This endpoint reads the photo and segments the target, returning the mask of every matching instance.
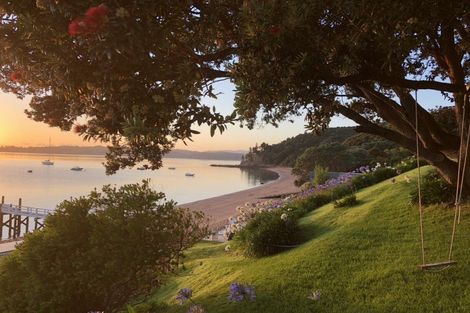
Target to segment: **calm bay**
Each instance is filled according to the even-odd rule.
[[[120,185],[140,182],[144,179],[150,179],[150,184],[154,189],[165,193],[168,199],[174,200],[181,204],[251,188],[276,178],[271,172],[257,170],[248,170],[237,168],[211,167],[210,163],[234,165],[239,161],[186,159],[176,159],[168,158],[164,159],[162,168],[156,171],[131,169],[124,169],[113,175],[106,175],[103,164],[105,158],[96,156],[72,155],[54,155],[51,159],[55,165],[42,165],[42,161],[50,157],[46,155],[34,154],[1,153],[0,158],[0,195],[5,196],[5,203],[17,204],[20,197],[24,206],[47,208],[54,208],[57,204],[66,199],[86,195],[95,188],[100,189],[104,184]],[[71,171],[74,166],[82,167],[83,171]],[[184,175],[187,173],[194,173],[192,177]]]

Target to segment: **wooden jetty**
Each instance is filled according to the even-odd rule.
[[[4,240],[18,239],[25,233],[44,227],[44,219],[50,214],[55,210],[49,209],[37,208],[22,206],[22,199],[20,198],[17,205],[9,204],[5,204],[5,199],[2,195],[0,206],[0,243]],[[7,234],[4,239],[4,229]]]

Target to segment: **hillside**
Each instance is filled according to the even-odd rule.
[[[464,207],[462,221],[457,232],[454,248],[454,257],[458,262],[456,266],[439,272],[424,272],[416,267],[421,262],[417,208],[409,205],[409,192],[413,185],[406,183],[402,173],[395,184],[386,181],[356,193],[360,204],[354,207],[345,209],[334,209],[331,204],[319,208],[301,220],[303,230],[310,239],[299,247],[274,256],[260,259],[249,259],[232,252],[223,252],[226,244],[202,243],[193,248],[188,254],[185,264],[185,270],[170,278],[165,286],[148,301],[169,303],[169,312],[185,312],[187,308],[178,307],[174,298],[180,288],[192,288],[194,301],[203,305],[207,312],[306,312],[344,313],[383,312],[433,312],[466,313],[470,307],[470,253],[468,242],[470,235],[470,207]],[[446,260],[453,217],[453,209],[433,205],[425,210],[425,244],[429,262]],[[244,303],[227,303],[228,287],[233,281],[255,285],[257,297],[256,301]],[[321,300],[315,302],[307,298],[311,290],[320,290]],[[411,171],[408,175],[416,180],[416,171]]]
[[[259,147],[253,148],[255,153],[260,162],[267,164],[284,165],[292,167],[295,163],[296,159],[308,148],[313,146],[317,146],[324,143],[341,142],[357,134],[354,130],[354,127],[340,127],[336,128],[329,128],[327,129],[319,135],[308,133],[300,134],[294,137],[287,138],[279,143],[271,145],[263,144]],[[249,153],[244,159],[249,159]]]
[[[354,127],[337,127],[335,128],[329,128],[319,134],[309,133],[300,134],[294,137],[287,138],[279,143],[270,145],[265,143],[252,147],[244,157],[241,165],[246,166],[278,165],[285,166],[294,167],[296,163],[302,156],[309,159],[313,156],[307,155],[309,150],[316,149],[322,149],[326,151],[330,151],[334,150],[333,146],[338,147],[343,150],[344,157],[347,159],[356,159],[360,154],[360,159],[355,162],[362,165],[370,163],[383,162],[392,163],[401,159],[409,153],[402,153],[396,144],[382,138],[372,135],[356,132]],[[341,167],[342,162],[338,160],[333,167],[331,164],[323,165],[331,168],[335,167]],[[351,169],[344,168],[339,171],[347,171]]]

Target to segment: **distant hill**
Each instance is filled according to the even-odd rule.
[[[339,127],[337,128],[331,128],[327,129],[319,135],[311,133],[298,134],[297,136],[288,138],[277,144],[268,145],[264,143],[259,146],[251,148],[249,153],[244,156],[244,163],[252,161],[257,164],[265,164],[278,165],[293,166],[300,155],[308,148],[321,145],[322,144],[337,142],[341,143],[357,134],[353,127]]]
[[[107,153],[107,148],[103,146],[84,147],[78,146],[54,146],[49,149],[49,147],[27,147],[5,146],[0,146],[0,152],[18,153],[57,154],[67,154],[88,155],[103,156]],[[219,160],[231,160],[240,161],[245,152],[239,151],[207,151],[201,152],[188,150],[176,149],[165,155],[165,157],[172,158],[208,159]]]

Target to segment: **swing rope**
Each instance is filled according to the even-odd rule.
[[[462,177],[460,182],[459,201],[458,199],[459,204],[458,213],[458,224],[460,224],[461,218],[461,208],[460,204],[462,196],[464,183],[464,177],[465,175],[468,156],[468,153],[470,141],[470,125],[469,123],[467,131],[467,135],[465,149],[465,153],[463,166],[462,171]],[[463,115],[463,116],[462,128],[464,128],[465,118],[465,108],[468,101],[468,93],[470,90],[470,86],[467,86],[467,91],[464,96]]]
[[[460,223],[461,209],[461,205],[460,205],[462,197],[468,153],[470,141],[470,124],[466,127],[465,119],[466,111],[466,105],[468,101],[468,94],[470,91],[470,86],[467,86],[467,90],[464,96],[464,100],[462,112],[462,116],[458,159],[457,180],[456,185],[454,218],[451,239],[450,243],[448,261],[439,263],[429,264],[425,263],[424,233],[423,226],[423,210],[421,188],[421,180],[419,138],[418,101],[418,94],[416,89],[415,92],[415,124],[416,146],[416,154],[418,177],[418,200],[419,216],[420,232],[421,246],[422,262],[421,269],[431,269],[441,267],[441,270],[446,269],[451,265],[456,263],[452,259],[453,246],[454,242],[457,224]],[[465,138],[465,128],[467,128],[466,141]],[[464,141],[465,143],[465,152],[464,149]]]
[[[418,175],[418,204],[419,212],[420,234],[421,244],[422,262],[423,266],[425,263],[424,236],[423,227],[423,210],[422,206],[421,183],[421,177],[420,164],[419,143],[418,128],[419,124],[418,123],[418,105],[417,90],[415,90],[415,125],[416,147],[416,156]]]
[[[462,160],[464,137],[466,107],[467,97],[467,91],[464,96],[464,100],[462,112],[461,133],[461,137],[459,153],[458,170],[457,183],[456,190],[455,209],[453,226],[450,246],[449,253],[449,261],[451,260],[454,240],[455,238],[456,226],[460,220],[460,216],[461,208],[460,204],[463,190],[465,173],[466,163],[467,158],[468,154],[468,148],[470,133],[470,124],[468,128],[463,165],[462,167]],[[467,89],[468,92],[468,86]]]

